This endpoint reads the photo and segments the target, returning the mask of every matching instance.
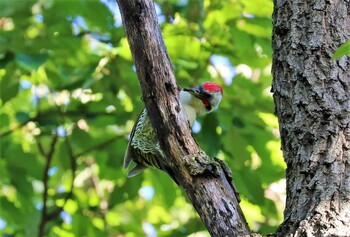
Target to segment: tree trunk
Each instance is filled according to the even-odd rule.
[[[321,0],[296,0],[292,1],[280,0],[274,0],[275,7],[273,15],[274,28],[273,33],[273,90],[277,115],[279,119],[283,153],[287,166],[287,193],[286,208],[284,212],[284,221],[274,236],[350,236],[350,64],[349,57],[343,57],[338,60],[331,60],[332,54],[343,42],[350,38],[350,0],[335,0],[331,1]]]
[[[246,222],[238,203],[238,199],[229,171],[223,162],[212,160],[201,150],[192,136],[184,111],[178,99],[178,89],[158,23],[154,5],[151,0],[117,0],[121,11],[125,30],[133,57],[141,87],[144,101],[152,124],[165,154],[169,159],[160,161],[168,168],[174,179],[186,192],[212,236],[242,236],[250,233]]]

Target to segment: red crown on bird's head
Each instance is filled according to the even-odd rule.
[[[206,82],[202,84],[204,89],[204,90],[212,92],[219,92],[223,93],[223,90],[221,86],[213,82]]]

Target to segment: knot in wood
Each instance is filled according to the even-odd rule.
[[[191,154],[185,157],[185,165],[189,170],[190,174],[195,176],[198,175],[209,175],[220,176],[221,172],[220,171],[220,164],[215,160],[210,158],[205,152],[201,151],[200,152],[193,154]]]

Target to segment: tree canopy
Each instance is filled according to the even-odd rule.
[[[150,169],[131,179],[126,178],[127,171],[122,168],[123,158],[132,126],[144,106],[133,62],[116,3],[108,0],[70,1],[10,1],[0,0],[0,43],[1,110],[0,119],[1,149],[0,172],[0,231],[10,236],[35,236],[41,231],[49,236],[109,236],[121,234],[128,236],[185,236],[196,233],[208,235],[205,228],[184,194],[167,175],[155,169]],[[205,81],[213,81],[223,86],[224,97],[218,111],[198,120],[193,129],[196,139],[208,155],[224,160],[230,166],[241,197],[241,206],[251,228],[262,233],[272,232],[282,219],[285,166],[281,154],[277,119],[274,115],[273,101],[270,93],[271,83],[271,17],[273,5],[271,0],[203,1],[166,1],[158,0],[156,4],[160,25],[179,86],[193,86]]]

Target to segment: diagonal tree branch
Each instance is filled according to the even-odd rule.
[[[176,182],[184,189],[212,236],[236,236],[249,235],[250,231],[238,203],[238,196],[231,180],[230,171],[224,163],[210,159],[200,148],[194,139],[189,128],[186,116],[178,99],[178,89],[171,65],[157,20],[154,4],[151,0],[117,0],[121,11],[125,30],[136,67],[145,105],[161,146],[168,159],[162,161],[169,170]]]

